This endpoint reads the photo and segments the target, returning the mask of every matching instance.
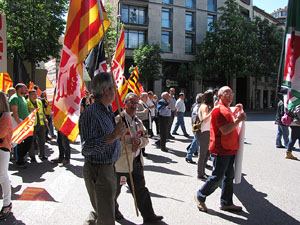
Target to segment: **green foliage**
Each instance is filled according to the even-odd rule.
[[[53,57],[58,57],[61,49],[61,45],[59,42],[59,37],[63,34],[65,22],[63,17],[67,10],[67,0],[61,0],[43,1],[33,0],[29,1],[11,0],[8,1],[0,0],[0,12],[6,14],[7,18],[7,32],[8,54],[11,58],[15,47],[17,47],[19,52],[23,59],[33,63],[34,64],[41,61],[47,61],[51,55]]]
[[[111,57],[112,57],[115,51],[118,39],[120,34],[118,32],[118,27],[121,31],[121,28],[122,24],[121,24],[117,21],[116,23],[115,20],[114,15],[115,7],[111,4],[104,4],[105,10],[111,23],[111,25],[108,30],[107,32],[108,46]]]
[[[257,30],[258,43],[257,53],[258,61],[258,65],[256,73],[257,76],[270,76],[276,78],[277,76],[279,62],[280,58],[283,34],[284,31],[282,29],[278,29],[275,24],[270,24],[268,20],[264,19],[262,21],[259,17],[255,18],[255,23]]]
[[[134,50],[134,54],[133,57],[134,63],[138,66],[140,78],[141,82],[147,87],[148,81],[152,81],[156,80],[160,78],[160,66],[162,61],[161,59],[161,55],[160,55],[162,52],[160,48],[160,46],[157,42],[157,44],[150,45],[146,44],[147,45],[142,46],[138,49]]]
[[[228,84],[231,76],[241,77],[251,75],[257,64],[256,50],[258,43],[257,37],[255,31],[255,27],[253,23],[242,16],[238,7],[238,4],[233,0],[227,0],[224,7],[219,8],[219,10],[222,14],[219,19],[215,22],[213,24],[214,29],[207,32],[207,34],[202,43],[198,46],[196,60],[200,68],[200,74],[204,79],[217,78],[225,78]]]

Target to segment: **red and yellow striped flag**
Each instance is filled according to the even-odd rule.
[[[29,116],[27,116],[25,120],[24,120],[14,129],[12,138],[11,142],[18,144],[19,144],[25,139],[29,136],[31,136],[33,135],[36,113],[39,109],[40,108],[36,108]]]
[[[125,61],[125,38],[124,27],[123,25],[121,32],[120,38],[118,42],[114,56],[112,62],[112,69],[118,92],[115,100],[112,104],[114,112],[117,108],[117,104],[116,102],[117,97],[118,97],[120,105],[121,108],[125,106],[122,102],[127,94],[128,92],[128,88],[127,81],[124,75]]]
[[[73,142],[76,140],[79,132],[78,125],[78,121],[80,113],[80,103],[82,96],[83,81],[82,76],[82,63],[89,51],[100,42],[103,36],[103,25],[105,30],[109,29],[110,23],[101,1],[93,0],[70,0],[69,10],[63,48],[62,53],[57,83],[53,109],[53,122],[55,127]],[[98,1],[100,6],[100,11],[98,5]]]
[[[133,92],[139,96],[140,96],[141,92],[139,85],[139,79],[138,68],[136,65],[136,67],[128,79],[128,88]]]
[[[7,91],[11,86],[12,88],[13,83],[8,73],[0,73],[0,90],[1,90],[5,93],[7,93]]]

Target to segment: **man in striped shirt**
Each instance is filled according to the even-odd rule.
[[[85,159],[85,162],[83,168],[83,174],[86,186],[94,212],[97,225],[115,225],[115,204],[114,200],[116,192],[116,177],[114,164],[120,158],[120,137],[124,135],[126,131],[126,127],[124,122],[115,123],[114,117],[111,105],[115,98],[115,94],[113,86],[113,81],[111,75],[105,72],[104,73],[100,73],[95,76],[92,83],[93,89],[93,93],[95,97],[95,103],[86,108],[84,112],[81,115],[79,121],[79,128],[82,144],[82,153]]]

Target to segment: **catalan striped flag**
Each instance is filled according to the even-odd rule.
[[[7,93],[7,91],[11,86],[12,88],[13,83],[8,73],[0,73],[0,90],[1,90],[5,93]]]
[[[33,135],[36,112],[40,109],[38,108],[37,108],[28,116],[14,129],[12,138],[11,142],[18,144],[19,144],[25,139],[29,136],[31,136]]]
[[[103,36],[103,25],[105,30],[109,29],[110,22],[101,1],[99,0],[70,0],[65,36],[60,65],[58,78],[56,86],[56,92],[53,109],[53,122],[55,127],[73,142],[75,141],[79,133],[78,124],[80,113],[80,103],[82,96],[83,83],[82,72],[82,63],[89,51],[99,43]]]
[[[136,67],[128,79],[128,88],[133,92],[139,96],[140,96],[141,92],[139,85],[139,80],[138,67]]]
[[[126,79],[124,75],[125,61],[125,38],[124,27],[123,25],[121,32],[120,38],[118,42],[114,56],[112,62],[112,69],[117,88],[117,95],[115,100],[112,104],[114,112],[117,108],[116,100],[117,98],[119,99],[120,107],[124,107],[124,105],[122,102],[128,92],[127,80]]]

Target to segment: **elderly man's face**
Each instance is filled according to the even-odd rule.
[[[142,101],[146,103],[148,98],[148,95],[143,95],[141,98]]]
[[[134,96],[130,96],[132,97],[129,97],[125,103],[125,110],[128,114],[129,115],[133,117],[134,116],[137,109],[138,102],[138,98]]]
[[[175,95],[175,89],[173,88],[170,89],[170,94],[173,95]]]
[[[230,106],[233,100],[234,93],[232,91],[229,87],[225,88],[224,87],[223,93],[220,98],[223,104],[227,106]]]

